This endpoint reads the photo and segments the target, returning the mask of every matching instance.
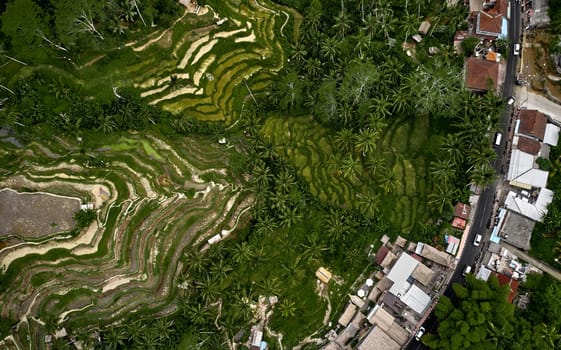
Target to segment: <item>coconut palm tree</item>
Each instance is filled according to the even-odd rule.
[[[364,156],[369,153],[375,151],[378,140],[380,135],[378,131],[368,128],[364,129],[361,129],[355,137],[355,148]]]
[[[483,188],[491,184],[496,178],[496,174],[494,169],[489,162],[485,162],[474,166],[470,174],[471,181],[477,186]]]
[[[314,232],[307,235],[304,242],[300,245],[303,249],[303,256],[310,261],[316,262],[320,262],[322,257],[323,252],[328,250],[327,246],[322,242],[318,233]]]
[[[539,333],[539,337],[549,346],[553,349],[558,348],[559,344],[560,344],[559,340],[561,339],[561,335],[559,331],[555,325],[548,325],[543,323],[538,327]]]
[[[234,250],[232,256],[233,261],[240,265],[246,263],[250,262],[253,259],[254,255],[253,246],[249,244],[250,243],[243,241],[245,242],[238,243],[234,248]]]
[[[364,52],[362,51],[366,51],[369,49],[371,41],[371,36],[367,33],[366,33],[364,29],[360,28],[357,34],[353,38],[355,42],[354,49],[356,53],[357,51],[360,58],[364,57]]]
[[[297,207],[293,207],[291,208],[287,208],[284,210],[280,212],[279,217],[281,227],[290,228],[296,224],[296,223],[300,222],[302,218],[302,214],[299,211]]]
[[[265,216],[259,217],[257,218],[257,222],[255,225],[255,229],[257,233],[265,235],[273,233],[278,227],[279,226],[277,222],[272,215],[265,215]]]
[[[362,166],[360,161],[349,154],[348,156],[342,159],[341,166],[341,171],[344,177],[352,181],[356,181],[360,178],[358,177],[362,172]]]
[[[113,326],[106,327],[101,333],[102,344],[105,349],[115,350],[124,348],[126,343],[127,336],[123,327],[119,326],[111,325]]]
[[[401,19],[399,26],[402,33],[404,33],[404,42],[406,42],[408,37],[413,33],[416,33],[420,23],[420,18],[414,13],[406,13]]]
[[[265,186],[268,186],[270,181],[271,180],[273,176],[269,168],[265,162],[261,160],[257,160],[254,166],[253,165],[252,173],[253,177],[252,182],[258,184]]]
[[[397,176],[393,170],[394,169],[389,169],[384,173],[380,173],[377,177],[378,184],[382,189],[385,193],[389,193],[393,191],[396,187],[398,183],[398,179]]]
[[[341,153],[346,153],[350,152],[353,148],[355,143],[355,137],[354,133],[351,129],[347,128],[343,128],[336,132],[334,140],[335,145]]]
[[[327,37],[322,41],[320,51],[321,57],[333,64],[336,60],[340,53],[340,41],[335,37]]]
[[[447,182],[442,183],[438,184],[434,187],[433,192],[429,194],[429,198],[428,204],[435,210],[440,214],[443,213],[446,208],[452,208],[452,201],[456,196],[456,190]]]
[[[442,151],[447,155],[447,159],[449,159],[456,168],[463,163],[465,156],[463,150],[463,144],[461,138],[456,134],[447,134],[441,146]]]
[[[279,305],[279,311],[282,317],[284,318],[288,318],[295,317],[296,313],[296,307],[294,302],[288,299],[284,298],[285,299],[282,299]]]
[[[430,172],[433,177],[433,181],[438,182],[452,182],[456,176],[456,167],[454,163],[450,159],[446,158],[440,158],[435,160],[431,161],[430,166]]]
[[[381,202],[379,195],[369,191],[365,193],[361,193],[358,198],[359,211],[368,218],[374,218],[377,213],[378,213]]]
[[[337,32],[339,37],[343,39],[344,39],[349,30],[351,29],[352,25],[352,21],[350,17],[346,12],[347,11],[343,10],[335,17],[335,23],[333,27]]]

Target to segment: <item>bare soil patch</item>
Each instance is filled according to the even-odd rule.
[[[41,193],[19,193],[8,188],[0,190],[0,236],[7,235],[16,234],[26,238],[37,238],[63,231],[68,231],[75,228],[74,213],[80,209],[80,200],[77,198],[66,197]]]

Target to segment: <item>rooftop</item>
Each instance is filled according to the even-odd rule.
[[[432,280],[435,274],[435,272],[425,265],[421,263],[419,263],[416,267],[412,273],[412,277],[419,282],[425,286],[428,286],[429,284]]]
[[[389,290],[389,292],[395,295],[404,295],[407,290],[409,289],[410,285],[408,281],[409,278],[419,263],[419,262],[407,253],[402,253],[394,265],[391,270],[387,275],[388,279],[394,282],[392,286]]]
[[[465,82],[466,88],[478,91],[487,91],[489,87],[489,82],[491,82],[491,88],[495,90],[497,89],[499,78],[499,63],[474,57],[469,57],[466,61],[466,77]]]
[[[546,126],[544,138],[543,142],[552,146],[557,146],[559,137],[560,128],[557,126],[550,123],[549,122]]]
[[[517,149],[532,155],[537,155],[540,151],[541,147],[541,143],[539,141],[520,135],[522,136],[515,136],[517,143]]]
[[[512,303],[513,300],[516,295],[518,289],[519,283],[519,282],[505,275],[499,273],[495,273],[498,279],[500,285],[509,285],[510,289],[509,295],[507,297],[509,303]]]
[[[481,11],[477,13],[476,17],[475,34],[480,35],[487,37],[491,39],[499,37],[502,33],[503,15],[499,13],[494,13]]]
[[[377,251],[375,254],[375,260],[376,264],[381,265],[389,251],[389,249],[383,245],[377,250]]]
[[[338,321],[338,322],[341,326],[346,327],[352,319],[356,313],[358,308],[354,304],[350,303],[349,303],[340,317]]]
[[[366,337],[362,341],[358,346],[357,350],[398,350],[402,347],[398,343],[394,341],[391,337],[378,327],[373,327]]]
[[[538,111],[536,110],[522,110],[520,114],[520,124],[518,132],[525,135],[532,136],[542,141],[544,138],[547,121],[547,117]]]
[[[511,181],[511,184],[522,188],[532,187],[543,188],[547,185],[548,172],[534,168],[534,164],[535,156],[517,149],[516,149],[511,152],[511,158],[509,168],[507,175],[507,180]]]
[[[466,220],[470,218],[469,217],[471,211],[471,207],[470,205],[459,202],[455,205],[455,216]]]
[[[544,216],[547,212],[547,206],[553,201],[553,192],[546,188],[542,188],[539,193],[536,201],[532,203],[526,198],[517,194],[512,191],[509,192],[505,201],[505,206],[511,211],[524,216],[532,220],[541,222]]]
[[[416,249],[415,253],[421,256],[426,259],[430,260],[439,264],[443,266],[448,266],[453,261],[452,256],[433,247],[427,244],[419,242]]]
[[[501,230],[503,238],[502,239],[514,246],[527,251],[530,249],[530,239],[536,222],[515,212],[509,211],[506,216],[502,230]],[[508,236],[504,237],[506,233]]]

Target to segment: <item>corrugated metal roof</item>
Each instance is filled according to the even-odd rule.
[[[552,146],[556,146],[558,143],[560,128],[557,126],[550,123],[549,122],[546,126],[544,138],[544,143],[548,144]]]

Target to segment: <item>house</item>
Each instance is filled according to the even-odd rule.
[[[446,267],[451,265],[454,260],[452,256],[433,247],[427,244],[420,242],[418,242],[415,252],[417,255]]]
[[[359,350],[398,350],[402,347],[391,338],[391,337],[378,327],[373,327],[368,334],[360,343],[357,348]]]
[[[553,191],[543,187],[539,192],[536,200],[532,200],[525,196],[520,195],[512,191],[508,192],[505,202],[505,207],[510,211],[517,213],[534,221],[541,222],[547,211],[547,206],[553,201]]]
[[[409,337],[409,332],[406,330],[396,322],[394,317],[380,305],[376,305],[372,311],[369,314],[367,318],[368,322],[378,328],[391,338],[394,342],[401,346],[405,344]]]
[[[522,135],[515,135],[513,138],[513,147],[523,152],[536,156],[538,155],[541,149],[541,143],[535,139]]]
[[[400,301],[419,314],[423,314],[429,305],[431,300],[430,296],[414,284],[414,277],[412,277],[413,273],[417,267],[421,263],[410,255],[406,253],[402,253],[386,277],[394,284],[389,288],[389,293],[397,297]]]
[[[497,91],[499,84],[499,63],[492,61],[484,60],[474,57],[469,57],[466,61],[465,82],[466,88],[474,91],[483,92],[487,91],[489,87]]]
[[[543,142],[551,146],[557,146],[559,137],[559,134],[561,129],[557,126],[553,124],[549,123],[546,126]]]
[[[523,250],[528,251],[530,248],[530,242],[532,233],[535,225],[535,221],[514,211],[508,211],[506,215],[504,223],[501,230],[502,241],[503,240],[512,245]]]
[[[545,188],[546,186],[549,173],[548,172],[537,168],[534,155],[524,152],[518,149],[514,149],[511,153],[511,157],[508,172],[506,178],[510,183],[511,185],[525,189],[538,188]],[[520,142],[519,138],[518,142]]]
[[[498,281],[501,286],[508,285],[509,287],[509,293],[507,297],[508,303],[512,303],[516,295],[519,286],[519,282],[515,280],[512,279],[512,278],[500,273],[495,273],[498,279]]]
[[[534,138],[540,141],[544,140],[545,133],[547,121],[547,117],[538,111],[536,110],[522,110],[519,118],[520,122],[517,126],[517,133],[523,134]]]
[[[348,325],[355,315],[358,309],[354,304],[350,303],[349,303],[340,317],[338,321],[338,324],[344,327]]]
[[[491,11],[487,12],[481,11],[476,14],[475,21],[475,35],[485,39],[492,40],[500,38],[506,38],[508,33],[505,31],[503,29],[503,22],[505,19],[502,14]],[[504,27],[508,27],[506,24]]]
[[[468,220],[471,212],[471,207],[470,205],[459,202],[455,205],[455,209],[454,216],[465,220]]]

